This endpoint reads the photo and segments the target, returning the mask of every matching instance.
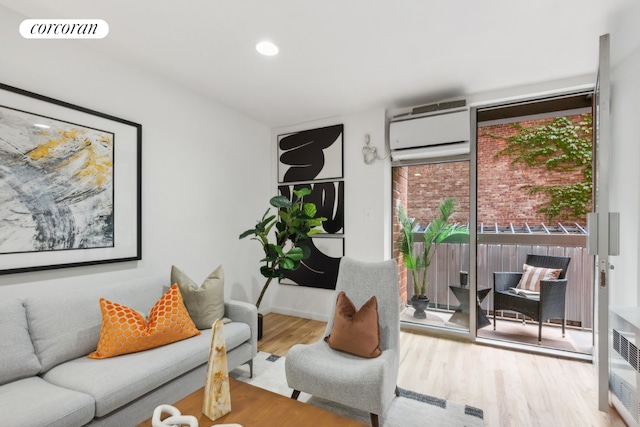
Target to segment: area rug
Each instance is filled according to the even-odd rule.
[[[455,402],[405,390],[400,388],[401,396],[394,398],[386,413],[380,418],[382,427],[421,427],[426,425],[435,426],[483,426],[483,410]],[[230,376],[240,381],[289,397],[293,391],[287,386],[284,366],[285,358],[268,354],[260,351],[254,361],[254,377],[249,379],[249,368],[245,365],[230,372]],[[361,422],[365,424],[370,424],[370,415],[365,412],[323,399],[301,393],[298,400]]]

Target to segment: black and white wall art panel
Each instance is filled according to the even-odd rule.
[[[294,190],[310,188],[312,193],[304,198],[305,202],[314,203],[317,209],[317,216],[327,218],[322,225],[321,233],[305,241],[302,245],[308,246],[311,256],[303,261],[301,267],[293,271],[285,271],[285,278],[279,281],[283,284],[329,289],[335,289],[339,264],[345,253],[344,229],[345,213],[343,158],[343,145],[344,124],[339,124],[280,135],[277,139],[278,169],[278,192],[292,200]]]
[[[307,259],[303,261],[301,266],[296,270],[285,270],[285,279],[281,279],[280,283],[285,284],[318,288],[325,289],[335,289],[340,261],[344,254],[344,239],[341,237],[315,237],[305,241],[303,245],[308,247],[311,251],[311,256]]]
[[[322,225],[322,229],[324,233],[333,234],[340,234],[344,233],[344,181],[330,181],[328,182],[318,182],[279,186],[279,193],[287,197],[291,200],[293,197],[293,190],[299,190],[302,188],[310,188],[312,193],[304,198],[305,202],[314,203],[317,209],[317,216],[327,218]]]
[[[343,142],[344,124],[330,126],[281,135],[278,136],[278,183],[287,183],[316,180],[338,179],[343,178]]]

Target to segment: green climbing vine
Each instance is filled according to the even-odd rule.
[[[518,123],[511,124],[519,132],[506,138],[507,146],[496,153],[496,157],[507,155],[512,158],[512,164],[523,163],[529,167],[544,167],[548,170],[581,170],[582,180],[572,184],[558,185],[537,184],[523,186],[529,194],[544,193],[549,199],[539,208],[538,213],[542,214],[550,222],[555,219],[562,220],[584,220],[592,202],[592,114],[583,114],[581,120],[576,125],[568,117],[558,117],[544,125],[536,127],[525,127]],[[504,137],[488,135],[495,138],[505,139]]]

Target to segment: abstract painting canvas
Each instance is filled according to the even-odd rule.
[[[0,254],[111,247],[114,243],[113,186],[113,133],[68,123],[0,106],[0,162],[6,169],[0,187],[0,216],[3,220],[3,225],[0,229]]]
[[[335,289],[340,261],[344,254],[344,239],[341,237],[314,237],[303,242],[302,246],[307,246],[311,252],[311,256],[303,261],[301,266],[296,270],[285,270],[284,274],[285,278],[280,280],[280,283],[293,285],[327,289]]]
[[[344,234],[344,181],[331,181],[329,182],[315,182],[303,184],[287,185],[280,185],[278,188],[280,194],[292,199],[293,190],[299,190],[302,188],[311,188],[311,194],[305,197],[304,201],[308,203],[315,203],[317,210],[317,216],[327,218],[322,225],[322,229],[324,233],[333,234]]]
[[[278,136],[278,183],[284,183],[343,178],[343,141],[344,125],[340,124],[316,129],[302,131]]]
[[[140,169],[141,125],[9,86],[0,84],[0,235],[0,274],[100,263],[140,259]]]

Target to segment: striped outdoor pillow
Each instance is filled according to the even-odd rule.
[[[545,268],[539,267],[535,267],[525,264],[523,266],[523,274],[520,281],[517,286],[518,288],[538,292],[540,291],[540,280],[557,280],[562,270],[560,269]]]

